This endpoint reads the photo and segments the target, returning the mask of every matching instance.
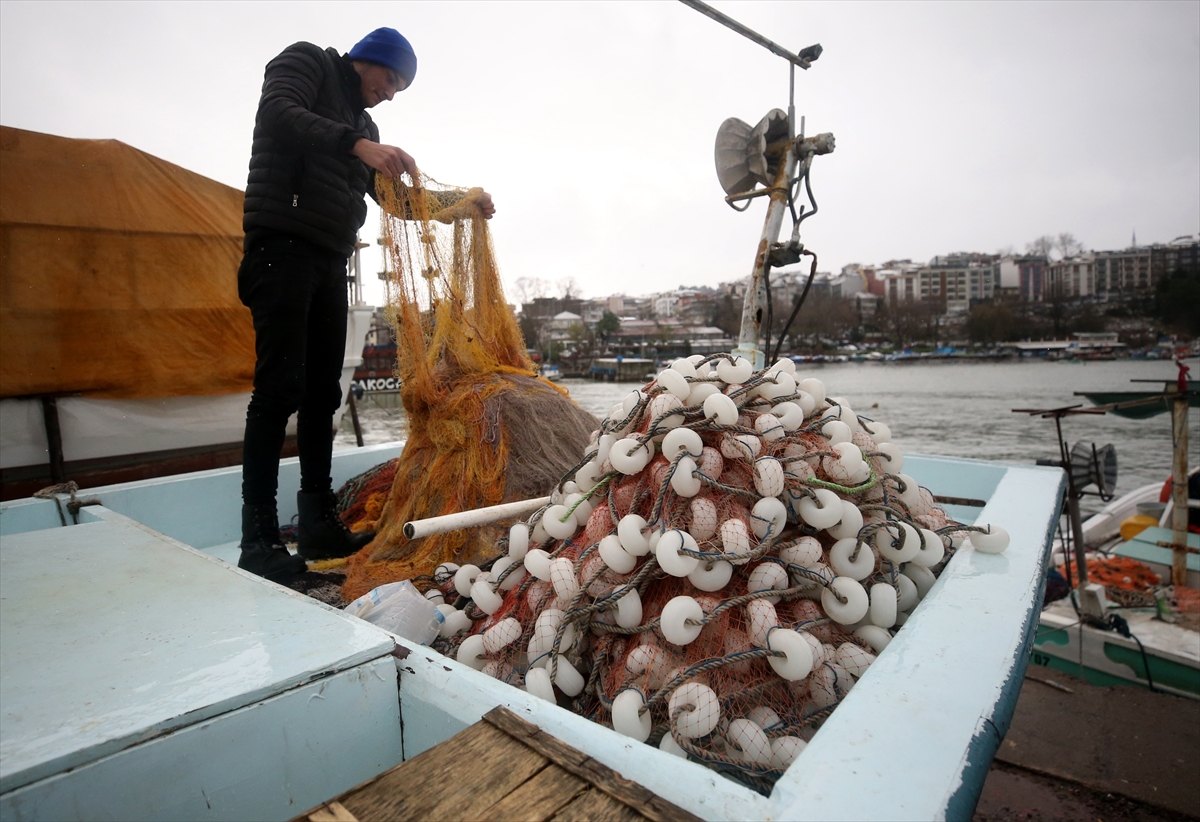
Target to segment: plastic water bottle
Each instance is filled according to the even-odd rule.
[[[426,645],[438,636],[445,617],[434,604],[420,594],[411,581],[405,580],[400,582],[387,584],[374,589],[346,606],[345,612],[376,625],[417,644]]]

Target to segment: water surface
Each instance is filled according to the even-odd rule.
[[[801,377],[816,377],[826,384],[828,395],[844,397],[858,414],[886,422],[904,452],[1029,463],[1058,456],[1054,421],[1011,411],[1016,408],[1048,409],[1090,403],[1076,391],[1129,391],[1156,387],[1131,383],[1135,379],[1174,380],[1176,367],[1164,361],[1050,362],[1040,360],[990,363],[924,362],[909,363],[844,363],[800,366]],[[1067,417],[1063,422],[1063,434],[1069,443],[1115,444],[1118,456],[1118,494],[1169,477],[1172,464],[1171,417],[1165,413],[1147,420],[1129,420],[1111,414]],[[408,423],[394,398],[368,397],[360,405],[360,419],[367,444],[403,439]],[[582,407],[599,416],[642,384],[565,380],[561,383]],[[1189,465],[1200,463],[1200,416],[1193,410],[1189,418]],[[335,440],[335,447],[353,447],[355,441],[348,414]],[[1085,510],[1094,510],[1102,504],[1093,496],[1084,499]],[[1189,360],[1193,378],[1200,373],[1200,360]]]

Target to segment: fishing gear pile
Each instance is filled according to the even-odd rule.
[[[387,315],[397,339],[397,374],[410,427],[405,447],[395,464],[374,476],[350,505],[358,516],[349,525],[355,531],[376,530],[376,539],[350,560],[342,596],[349,601],[382,584],[427,575],[441,562],[478,562],[495,548],[496,528],[452,532],[410,541],[402,533],[405,522],[547,494],[571,464],[598,421],[551,383],[537,376],[511,308],[505,300],[487,223],[478,205],[483,189],[454,189],[423,176],[412,185],[376,176],[376,194],[383,211],[381,232],[386,261]]]
[[[485,673],[663,750],[698,761],[766,793],[930,590],[949,557],[969,540],[979,552],[1001,552],[1009,541],[1003,528],[955,523],[912,478],[902,473],[904,457],[886,425],[857,415],[843,398],[829,397],[819,379],[799,379],[787,358],[756,374],[747,360],[723,354],[679,360],[611,410],[545,508],[511,527],[491,565],[442,565],[434,576],[440,587],[428,592],[446,618],[436,647]]]

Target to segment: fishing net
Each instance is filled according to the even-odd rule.
[[[382,227],[387,271],[387,316],[397,339],[397,375],[401,380],[401,398],[409,420],[409,435],[400,458],[365,483],[349,504],[352,529],[377,531],[374,541],[351,559],[342,595],[349,601],[382,584],[429,574],[440,562],[476,562],[495,544],[496,528],[449,532],[409,542],[401,530],[407,522],[546,494],[586,442],[597,421],[554,385],[536,376],[513,312],[505,301],[487,224],[478,205],[483,189],[456,190],[423,176],[416,186],[376,177],[376,195],[383,210]]]
[[[503,554],[485,566],[440,566],[434,574],[440,589],[429,593],[446,617],[439,649],[478,669],[649,744],[700,761],[765,794],[903,624],[967,533],[978,551],[999,552],[1008,544],[1003,528],[964,526],[950,519],[929,492],[901,472],[903,458],[886,425],[859,416],[840,398],[827,398],[820,380],[799,380],[789,359],[756,373],[744,359],[720,355],[679,360],[612,410],[547,505],[497,543]]]
[[[1130,558],[1117,556],[1094,556],[1087,559],[1087,568],[1089,581],[1104,585],[1108,598],[1123,607],[1154,607],[1156,599],[1154,591],[1162,584],[1160,578],[1146,564]]]

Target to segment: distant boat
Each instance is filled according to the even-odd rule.
[[[1075,392],[1085,397],[1097,406],[1115,404],[1151,398],[1162,394],[1162,389],[1151,391],[1103,392]],[[1111,409],[1111,412],[1120,416],[1132,419],[1145,419],[1162,413],[1170,407],[1170,400],[1166,400],[1159,404],[1142,404],[1131,407]],[[1189,407],[1200,407],[1200,381],[1188,380],[1188,389],[1190,393]]]
[[[362,351],[361,362],[355,370],[353,376],[353,386],[364,393],[389,392],[398,392],[402,384],[397,374],[397,346],[395,342],[380,344],[367,344]],[[372,329],[372,333],[378,333],[379,329]]]

